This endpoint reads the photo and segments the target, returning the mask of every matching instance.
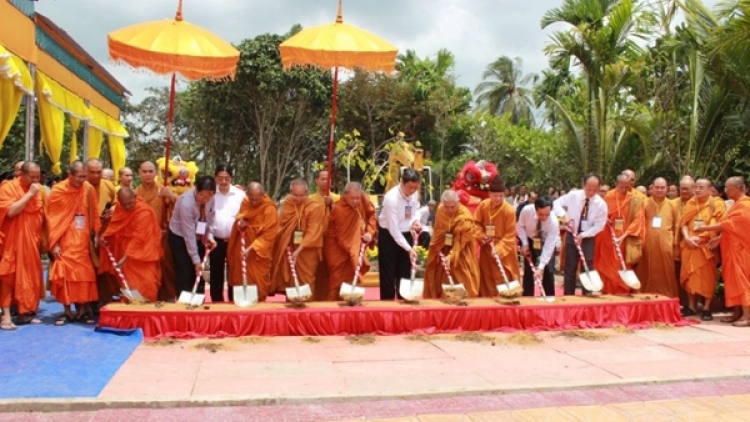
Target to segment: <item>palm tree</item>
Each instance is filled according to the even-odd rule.
[[[479,112],[485,112],[495,115],[509,115],[511,123],[518,124],[525,121],[529,126],[533,126],[535,122],[532,110],[534,104],[533,97],[533,88],[527,86],[535,84],[538,79],[537,75],[533,73],[526,75],[522,74],[522,59],[518,57],[511,59],[506,56],[501,56],[489,65],[483,75],[483,80],[475,90]]]
[[[544,105],[546,109],[545,114],[545,118],[554,130],[557,124],[558,118],[555,107],[548,99],[549,97],[554,98],[558,98],[562,96],[568,96],[572,95],[573,87],[573,76],[570,70],[570,59],[557,63],[552,63],[550,68],[542,71],[540,82],[534,87],[534,96],[535,106],[538,108]]]
[[[434,60],[429,57],[423,59],[418,56],[414,50],[406,50],[406,52],[397,56],[396,69],[399,73],[400,79],[416,82],[417,95],[420,100],[426,100],[435,89],[447,78],[452,78],[451,73],[455,66],[455,56],[448,49],[440,49],[437,53]]]

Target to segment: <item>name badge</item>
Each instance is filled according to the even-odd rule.
[[[661,228],[662,220],[661,216],[656,216],[652,218],[652,223],[651,227],[654,228],[659,229]]]
[[[412,218],[412,206],[407,205],[405,208],[404,215],[404,219],[409,220]]]
[[[488,237],[494,237],[495,235],[495,226],[493,225],[489,225],[485,226],[485,235]]]
[[[698,220],[694,220],[693,229],[694,230],[696,230],[704,226],[704,223],[702,219],[696,219]]]
[[[533,240],[533,249],[536,250],[541,250],[542,248],[542,241],[540,237],[534,237]]]
[[[206,222],[202,221],[198,221],[196,224],[195,234],[200,235],[205,235],[207,230],[207,226]]]
[[[76,213],[74,219],[75,229],[80,230],[86,229],[85,228],[85,217],[83,213]]]
[[[624,226],[624,220],[621,218],[616,218],[615,221],[615,230],[623,230]]]
[[[293,244],[295,245],[299,245],[302,243],[303,239],[303,232],[300,230],[295,230],[293,236]]]
[[[444,241],[445,246],[452,246],[453,244],[453,237],[452,233],[446,233],[445,236],[445,243]]]

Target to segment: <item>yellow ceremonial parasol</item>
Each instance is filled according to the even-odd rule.
[[[324,68],[334,68],[334,83],[332,97],[331,122],[327,168],[329,176],[328,181],[330,192],[331,171],[333,156],[334,134],[337,105],[338,73],[339,67],[351,68],[362,68],[367,70],[392,72],[395,68],[395,61],[398,50],[395,46],[375,35],[351,25],[343,23],[341,0],[339,0],[337,17],[335,23],[322,25],[304,29],[281,44],[279,48],[284,68],[288,69],[294,66],[313,65]]]
[[[174,109],[176,73],[189,80],[209,79],[213,80],[226,79],[234,79],[240,54],[237,49],[208,30],[183,21],[182,16],[182,0],[179,0],[178,10],[173,20],[154,21],[133,25],[108,34],[108,43],[111,60],[124,62],[136,68],[146,68],[158,74],[166,75],[171,74],[171,83],[167,129],[165,174],[168,171]]]

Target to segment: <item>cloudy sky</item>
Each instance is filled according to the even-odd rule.
[[[383,37],[397,46],[401,52],[411,48],[421,56],[432,55],[441,48],[447,48],[456,55],[458,83],[472,89],[481,81],[481,75],[487,64],[502,55],[523,58],[523,72],[539,72],[546,67],[547,60],[542,51],[552,31],[561,27],[540,29],[540,20],[545,11],[561,4],[563,0],[344,0],[344,20]],[[167,78],[134,71],[130,68],[112,64],[108,59],[106,40],[107,33],[136,23],[174,17],[178,0],[129,0],[125,1],[79,0],[39,1],[35,10],[50,18],[63,28],[98,60],[131,91],[136,102],[144,98],[144,88],[151,86],[166,86]],[[233,43],[265,33],[286,33],[295,22],[307,27],[334,21],[338,0],[184,0],[183,16],[185,20],[213,31],[223,38]]]

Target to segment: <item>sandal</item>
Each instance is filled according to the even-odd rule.
[[[734,322],[732,325],[736,327],[750,327],[750,320],[746,319],[741,319],[739,320]]]
[[[696,311],[693,310],[688,307],[686,307],[682,309],[682,316],[685,317],[695,316],[696,315]]]
[[[701,318],[702,321],[712,321],[713,319],[712,312],[708,310],[704,310],[702,313]]]
[[[93,315],[90,313],[85,313],[87,314],[80,315],[76,317],[75,321],[86,325],[94,325],[96,322]]]
[[[69,323],[74,322],[75,318],[69,315],[65,314],[63,314],[63,315],[57,318],[56,317],[55,324],[57,326],[63,326]]]
[[[9,331],[15,330],[17,329],[16,325],[12,322],[4,322],[0,323],[0,330]]]
[[[730,316],[721,318],[720,321],[720,322],[725,323],[733,323],[741,319],[742,315],[743,314],[733,314]]]
[[[42,321],[38,318],[33,315],[24,315],[26,316],[18,317],[16,323],[18,325],[25,325],[29,324],[36,325],[41,324]]]

